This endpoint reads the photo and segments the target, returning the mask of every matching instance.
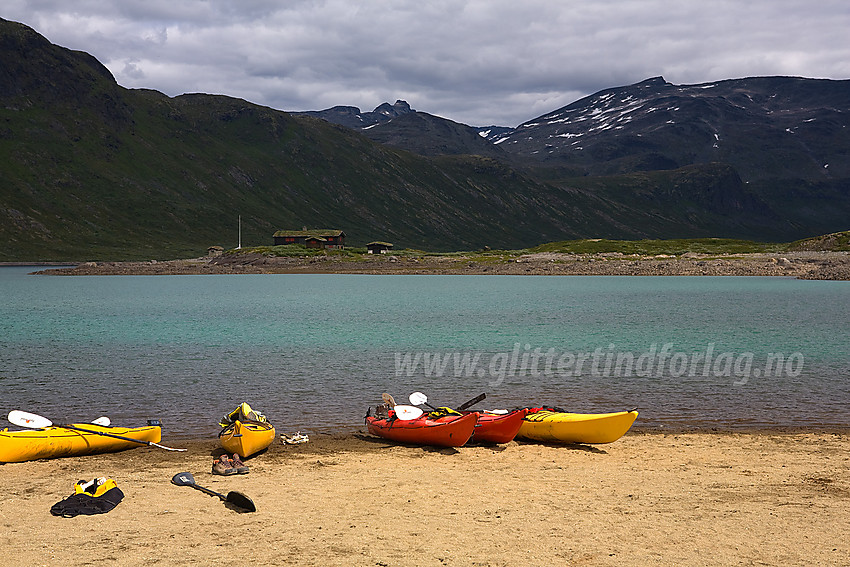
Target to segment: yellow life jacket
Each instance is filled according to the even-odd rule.
[[[242,402],[236,409],[222,417],[221,421],[219,423],[221,427],[226,427],[232,424],[236,421],[262,423],[268,423],[267,419],[263,414],[252,409],[247,402]]]
[[[75,485],[75,494],[88,494],[94,497],[100,497],[109,490],[118,486],[113,479],[108,479],[104,477],[100,477],[89,481],[80,480]]]
[[[447,407],[438,407],[437,409],[432,411],[428,414],[430,418],[435,419],[448,416],[462,416],[463,414],[452,409]]]

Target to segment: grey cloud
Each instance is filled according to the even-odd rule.
[[[658,74],[675,83],[696,83],[743,76],[782,74],[842,79],[850,76],[850,45],[843,39],[850,24],[850,10],[844,1],[828,0],[808,5],[790,0],[680,2],[656,0],[621,0],[606,2],[531,0],[455,0],[409,1],[295,0],[284,3],[273,0],[222,1],[180,0],[109,1],[105,0],[6,0],[0,16],[30,25],[54,43],[90,52],[108,66],[122,86],[158,89],[172,96],[188,91],[227,94],[284,110],[318,109],[344,103],[370,110],[385,100],[406,99],[414,108],[472,125],[515,125],[601,89],[627,84]]]

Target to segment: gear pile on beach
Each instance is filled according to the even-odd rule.
[[[426,394],[415,392],[408,397],[409,404],[397,404],[391,394],[382,394],[382,404],[368,408],[364,421],[370,434],[401,443],[445,447],[460,447],[467,444],[504,444],[516,439],[561,443],[610,443],[622,437],[631,427],[638,414],[635,410],[601,414],[579,414],[566,412],[558,408],[529,406],[515,409],[473,410],[469,408],[485,399],[487,395],[481,394],[456,407],[430,405]],[[176,452],[187,450],[161,445],[161,422],[150,419],[147,426],[138,428],[113,427],[108,417],[103,416],[89,423],[56,425],[48,418],[14,409],[9,414],[9,421],[26,429],[22,431],[0,431],[0,462],[13,462],[119,451],[145,445]],[[276,439],[276,430],[265,415],[243,402],[220,419],[219,441],[221,448],[213,457],[210,475],[232,477],[250,473],[249,461],[266,452]],[[123,500],[124,494],[113,479],[98,476],[94,480],[76,482],[74,493],[51,507],[51,514],[64,517],[107,513]],[[257,508],[252,499],[237,490],[223,494],[198,485],[192,473],[187,471],[174,474],[172,483],[179,486],[188,486],[222,500],[227,507],[239,513],[255,512]],[[280,434],[280,444],[297,445],[309,442],[309,437],[299,431],[293,434]]]

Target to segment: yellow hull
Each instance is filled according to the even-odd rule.
[[[85,455],[97,453],[114,452],[141,446],[144,444],[91,433],[86,433],[55,426],[43,429],[18,431],[0,430],[0,462],[21,462],[33,460]],[[157,443],[161,441],[161,428],[157,426],[149,426],[134,428],[100,426],[89,423],[70,424],[91,431],[96,431]]]
[[[244,423],[238,420],[222,430],[219,435],[222,447],[229,453],[235,453],[245,458],[265,449],[274,441],[276,433],[274,427],[268,423]]]
[[[638,415],[638,411],[620,412],[601,414],[584,414],[555,412],[543,410],[526,415],[516,437],[539,441],[562,443],[582,443],[597,444],[614,442],[624,435],[630,428]]]

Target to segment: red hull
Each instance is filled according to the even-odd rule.
[[[493,414],[485,412],[473,412],[478,414],[478,422],[473,434],[472,441],[477,442],[500,443],[508,443],[514,439],[518,432],[527,413],[527,409],[518,409],[505,414]]]
[[[478,419],[478,413],[471,413],[467,415],[447,419],[433,420],[429,419],[426,414],[419,418],[411,420],[402,420],[392,417],[388,419],[378,419],[374,417],[367,417],[365,421],[369,432],[374,435],[395,441],[412,444],[457,447],[464,445],[471,437]]]

